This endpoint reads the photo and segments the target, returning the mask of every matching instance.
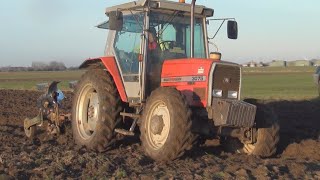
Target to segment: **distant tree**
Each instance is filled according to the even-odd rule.
[[[67,69],[67,68],[64,63],[55,61],[51,61],[49,64],[42,62],[32,62],[32,66],[27,70],[31,71],[63,71]]]
[[[69,70],[78,70],[80,68],[76,66],[72,66],[67,69]]]
[[[55,61],[53,61],[49,63],[49,70],[54,71],[62,71],[67,69],[64,63]]]
[[[47,67],[49,65],[43,62],[32,62],[32,67],[34,71],[44,71]]]

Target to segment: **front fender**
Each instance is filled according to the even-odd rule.
[[[89,59],[88,59],[81,64],[79,68],[80,69],[85,69],[90,67],[93,68],[105,68],[111,75],[114,81],[120,96],[122,101],[124,102],[128,102],[127,94],[126,94],[124,86],[119,69],[117,65],[116,61],[114,57],[99,57],[101,58]]]

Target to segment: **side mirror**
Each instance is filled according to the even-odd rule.
[[[114,11],[110,12],[108,16],[109,16],[109,29],[112,30],[121,31],[123,28],[123,13],[120,11]]]
[[[238,37],[238,26],[236,21],[228,21],[228,38],[231,39],[237,39]]]

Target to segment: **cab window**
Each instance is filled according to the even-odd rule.
[[[143,15],[141,14],[134,14],[136,15],[132,15],[124,16],[124,25],[122,31],[118,31],[116,34],[114,46],[115,51],[121,70],[124,75],[129,74],[138,74],[139,72],[139,63],[138,58],[140,51],[141,39],[143,19]],[[139,22],[136,21],[139,20]]]
[[[156,12],[152,12],[150,16],[150,26],[156,29],[158,33],[157,39],[162,52],[160,59],[161,61],[165,60],[186,58],[190,58],[191,55],[190,50],[190,37],[191,33],[190,26],[190,17],[180,13],[181,12],[176,12],[172,14],[161,14]],[[206,58],[206,54],[204,37],[203,30],[203,22],[201,18],[195,18],[195,58]]]

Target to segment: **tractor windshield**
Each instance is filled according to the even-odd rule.
[[[173,12],[175,13],[169,14],[165,14],[156,12],[152,12],[150,16],[150,27],[155,29],[157,32],[157,40],[160,47],[163,53],[162,54],[161,60],[165,60],[185,58],[190,58],[190,35],[191,31],[190,24],[190,16],[187,16],[182,13],[178,11]],[[203,18],[196,18],[195,23],[195,58],[206,58],[206,54],[204,37],[203,24]]]

